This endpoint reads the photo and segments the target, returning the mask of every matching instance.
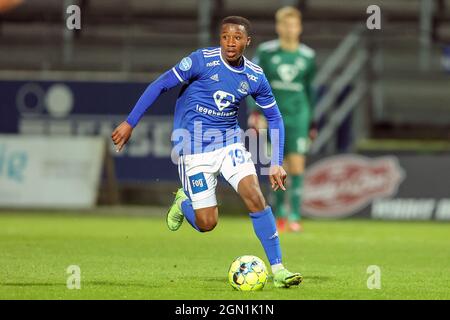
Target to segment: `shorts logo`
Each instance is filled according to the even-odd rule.
[[[192,66],[192,61],[190,57],[184,57],[179,64],[179,68],[183,71],[188,71]]]
[[[249,90],[249,86],[248,82],[244,81],[241,81],[239,86],[238,91],[239,92],[245,95],[247,95]]]
[[[233,103],[235,102],[235,97],[234,95],[224,91],[218,90],[213,95],[214,100],[219,110],[221,111],[228,107]]]
[[[204,191],[206,191],[208,188],[206,181],[206,180],[203,173],[199,173],[189,177],[192,193],[195,194]]]

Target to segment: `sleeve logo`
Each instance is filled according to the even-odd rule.
[[[180,70],[184,71],[188,71],[192,66],[192,61],[190,57],[184,57],[179,64],[179,66]]]

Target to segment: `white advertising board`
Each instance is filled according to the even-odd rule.
[[[0,207],[25,208],[89,208],[95,206],[97,198],[104,152],[104,142],[103,138],[83,137],[18,136],[14,135],[0,135]]]

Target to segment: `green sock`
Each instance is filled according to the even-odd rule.
[[[274,191],[275,197],[275,209],[274,214],[276,218],[282,218],[286,217],[287,213],[285,209],[285,203],[284,205],[285,195],[285,191],[278,189],[280,190]]]
[[[291,213],[289,219],[292,221],[299,221],[301,218],[301,198],[303,186],[303,182],[304,178],[303,175],[296,175],[291,177],[290,195]]]

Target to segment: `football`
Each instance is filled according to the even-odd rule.
[[[263,261],[259,258],[255,256],[248,255],[244,255],[237,258],[231,263],[228,274],[228,278],[229,282],[234,289],[241,291],[253,291],[262,290],[267,282],[268,276],[267,270],[265,265]]]

